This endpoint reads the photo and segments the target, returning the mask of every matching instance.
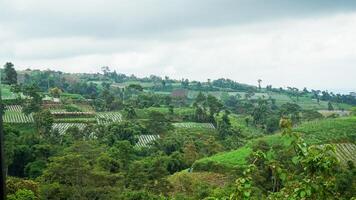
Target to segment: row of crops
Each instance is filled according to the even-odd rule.
[[[33,123],[34,121],[32,114],[28,115],[26,115],[22,113],[18,113],[12,112],[14,113],[5,112],[4,116],[3,114],[3,119],[4,123]]]
[[[6,123],[33,123],[34,121],[33,116],[31,113],[30,115],[26,115],[23,113],[22,112],[22,106],[18,105],[9,105],[5,106],[5,112],[3,116],[3,121]]]
[[[340,161],[342,164],[346,165],[348,161],[352,161],[355,165],[356,163],[356,145],[351,143],[341,143],[336,145],[336,152],[335,152],[337,157]]]
[[[67,128],[73,127],[77,127],[81,130],[83,130],[86,126],[86,124],[82,123],[54,123],[52,126],[52,130],[58,130],[58,131],[61,135],[67,133],[65,132],[69,129]]]
[[[22,112],[22,106],[18,105],[6,105],[5,108],[6,111],[15,112]]]
[[[137,147],[146,147],[150,145],[154,141],[159,139],[161,137],[158,135],[139,135],[138,138],[138,142],[136,144]]]
[[[98,124],[106,124],[114,122],[121,122],[122,120],[122,115],[120,113],[116,112],[102,112],[100,113],[96,113],[96,120]]]
[[[215,129],[214,125],[211,123],[204,123],[188,122],[185,122],[181,123],[173,123],[173,126],[177,128],[202,128]]]

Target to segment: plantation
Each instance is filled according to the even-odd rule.
[[[356,128],[356,117],[341,117],[343,118],[329,119],[322,120],[316,121],[303,123],[303,124],[295,128],[295,131],[302,133],[306,141],[311,144],[320,144],[328,142],[339,142],[350,141],[355,142]]]
[[[215,129],[214,125],[210,123],[199,123],[189,122],[185,122],[183,123],[173,123],[173,127],[174,126],[178,128],[206,128]]]
[[[82,123],[54,123],[52,126],[52,130],[58,130],[58,131],[61,135],[65,134],[68,128],[72,127],[76,127],[80,129],[81,130],[83,130],[85,128],[86,124]]]
[[[159,139],[161,137],[158,135],[139,135],[138,138],[138,140],[135,146],[140,147],[147,147],[155,141]]]
[[[6,106],[5,108],[5,112],[3,116],[3,119],[5,123],[33,123],[34,121],[33,116],[32,114],[28,115],[25,115],[22,111],[22,107],[18,105],[13,105],[9,106]]]
[[[95,117],[98,124],[105,124],[115,122],[120,122],[122,121],[122,117],[121,113],[117,112],[98,112],[100,113],[96,113],[96,117]]]
[[[322,114],[325,117],[329,117],[333,115],[342,116],[346,116],[350,115],[350,111],[346,110],[331,110],[333,111],[325,110],[318,110],[318,112]]]
[[[351,143],[341,143],[339,144],[335,144],[336,149],[336,153],[335,151],[337,157],[344,166],[348,166],[347,165],[349,161],[353,162],[354,166],[356,163],[356,145]]]

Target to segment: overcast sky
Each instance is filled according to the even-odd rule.
[[[185,78],[204,81],[209,78],[214,79],[221,77],[230,78],[239,82],[257,85],[257,79],[263,79],[263,85],[304,87],[344,92],[356,91],[356,0],[350,0],[94,0],[63,0],[59,1],[39,0],[0,0],[0,63],[13,62],[17,69],[50,69],[71,72],[98,72],[102,66],[108,66],[112,69],[122,73],[144,76],[152,74],[180,79]]]

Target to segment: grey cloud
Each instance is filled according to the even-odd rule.
[[[145,0],[135,1],[131,0],[85,1],[84,0],[72,1],[67,0],[61,1],[40,1],[28,0],[22,3],[16,0],[11,1],[6,0],[0,3],[2,10],[0,17],[0,23],[5,23],[23,37],[72,36],[139,38],[148,38],[152,37],[159,38],[168,33],[178,30],[201,27],[211,27],[229,25],[235,25],[241,23],[247,23],[281,18],[311,16],[334,12],[347,12],[356,8],[356,2],[351,0],[275,0],[161,0]]]

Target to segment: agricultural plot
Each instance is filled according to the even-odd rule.
[[[6,111],[15,112],[22,112],[22,106],[18,105],[9,105],[5,106],[5,108]]]
[[[297,133],[298,132],[302,133],[304,138],[307,143],[314,144],[321,144],[333,142],[332,143],[352,140],[356,134],[356,117],[339,117],[341,118],[330,119],[308,122],[302,124],[294,129]]]
[[[93,112],[73,112],[63,111],[65,112],[61,111],[51,110],[51,114],[55,117],[61,118],[64,117],[93,117],[95,113]]]
[[[139,135],[138,137],[138,141],[135,146],[140,147],[145,147],[149,146],[152,142],[160,138],[160,136],[158,135]]]
[[[101,113],[96,113],[96,120],[98,124],[106,124],[114,122],[120,122],[122,121],[122,117],[121,113],[115,112],[103,112]]]
[[[77,127],[81,130],[83,130],[86,126],[86,124],[82,123],[54,123],[52,126],[52,130],[53,130],[57,129],[61,135],[66,133],[67,129],[70,127]]]
[[[33,123],[34,121],[33,116],[32,114],[28,115],[26,115],[23,113],[22,112],[22,107],[18,105],[12,105],[8,106],[5,106],[5,114],[3,115],[3,119],[4,123]]]
[[[179,128],[202,128],[215,129],[214,125],[211,123],[201,123],[189,122],[186,122],[182,123],[173,123],[173,126]]]
[[[346,165],[348,161],[352,161],[355,165],[356,163],[356,145],[351,143],[342,143],[340,144],[336,144],[336,151],[335,153],[338,159],[340,160],[341,164]]]
[[[334,114],[340,116],[346,116],[350,115],[350,111],[340,110],[318,110],[318,112],[324,116],[325,117],[326,117],[330,116]]]

